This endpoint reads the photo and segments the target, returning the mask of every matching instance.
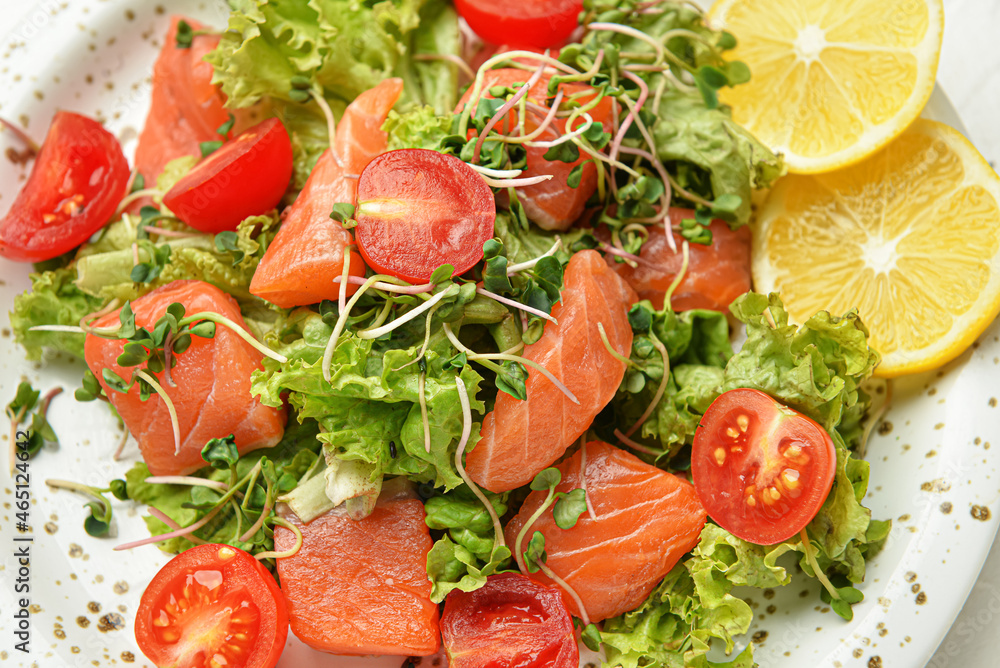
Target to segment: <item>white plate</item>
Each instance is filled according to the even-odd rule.
[[[863,603],[855,607],[855,620],[847,624],[819,603],[817,589],[799,580],[767,599],[758,591],[750,595],[757,616],[751,633],[765,634],[756,656],[762,666],[876,666],[919,666],[929,659],[965,601],[993,541],[997,522],[974,520],[971,510],[985,507],[994,518],[1000,506],[997,466],[985,450],[1000,443],[1000,412],[994,407],[1000,391],[995,380],[1000,362],[1000,327],[995,322],[974,348],[938,372],[897,381],[894,404],[887,417],[892,431],[873,434],[869,449],[873,481],[866,501],[876,518],[893,518],[894,528],[885,551],[870,564]],[[13,650],[11,615],[14,578],[12,484],[4,472],[0,601],[0,664],[18,666],[101,666],[144,665],[132,635],[132,618],[145,583],[168,558],[152,546],[121,554],[110,550],[116,543],[146,535],[140,508],[116,503],[116,538],[92,539],[83,532],[83,499],[70,493],[49,491],[42,482],[47,478],[69,478],[97,486],[124,474],[139,456],[132,441],[120,463],[110,460],[121,432],[103,406],[76,403],[71,396],[82,373],[82,365],[56,357],[39,364],[28,363],[10,338],[7,311],[16,295],[29,286],[27,267],[0,260],[0,300],[5,312],[0,318],[0,404],[8,402],[22,377],[45,389],[60,383],[68,391],[54,400],[49,414],[62,443],[31,460],[32,588],[32,654],[27,656]],[[55,110],[68,109],[105,119],[131,154],[148,106],[150,72],[169,18],[154,3],[75,0],[70,6],[49,1],[27,16],[0,52],[0,114],[22,123],[40,141]],[[228,13],[220,1],[174,0],[169,9],[223,27]],[[350,666],[364,661],[320,655],[294,642],[281,664]],[[7,161],[0,161],[0,211],[6,211],[26,174]],[[941,91],[936,91],[927,114],[960,127],[959,118]],[[110,613],[121,616],[125,629],[100,632],[100,618]],[[397,665],[398,659],[382,659],[374,665]],[[2,133],[2,149],[14,144]]]

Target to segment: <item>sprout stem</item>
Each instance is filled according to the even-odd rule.
[[[431,283],[416,285],[403,284],[399,285],[387,282],[383,280],[377,280],[369,285],[370,288],[386,292],[411,295],[420,294],[432,291],[436,285]],[[347,282],[354,285],[365,285],[366,279],[356,276],[348,276]],[[343,278],[337,277],[333,279],[335,283],[341,283]],[[372,278],[380,279],[385,277],[376,276]]]
[[[505,546],[503,530],[499,519],[493,506],[474,482],[469,477],[463,465],[462,458],[471,433],[472,419],[470,404],[467,389],[461,377],[456,375],[455,380],[458,394],[463,413],[463,428],[461,437],[456,449],[455,464],[458,473],[476,496],[484,505],[491,518],[495,534],[495,540],[494,549]]]
[[[347,303],[345,309],[341,310],[337,322],[325,348],[322,363],[323,376],[326,381],[330,383],[332,377],[330,368],[332,363],[333,356],[340,336],[346,326],[350,311],[360,298],[373,284],[377,282],[378,276],[372,276],[364,282]]]
[[[258,341],[255,337],[242,327],[226,317],[214,312],[200,312],[195,314],[188,316],[179,321],[179,327],[203,320],[208,320],[227,327],[241,338],[252,346],[264,355],[282,364],[287,363],[287,358],[264,345]]]
[[[581,457],[580,460],[580,487],[584,492],[585,501],[589,516],[593,521],[597,521],[597,517],[589,497],[589,493],[587,487],[587,479],[586,475],[587,467],[587,454],[586,450],[587,442],[587,430],[581,435],[580,450]]]
[[[658,457],[665,454],[661,451],[654,450],[631,440],[617,429],[615,429],[614,434],[622,443],[637,451],[654,457]]]
[[[808,563],[813,568],[816,579],[820,582],[834,600],[839,600],[841,597],[839,593],[829,580],[826,575],[820,568],[807,533],[807,528],[803,528],[799,534],[803,549]]]
[[[490,186],[496,188],[522,187],[539,184],[552,179],[554,175],[546,174],[531,177],[508,179],[493,179],[484,175],[481,175],[484,181]]]
[[[638,368],[638,365],[633,361],[614,349],[611,345],[602,322],[598,322],[597,324],[600,337],[608,352],[616,359],[629,367]]]
[[[431,439],[425,391],[425,383],[426,373],[421,372],[418,378],[419,405],[420,405],[424,436],[425,452],[429,454],[431,450]]]
[[[27,133],[27,132],[12,122],[0,117],[0,125],[11,132],[30,150],[33,158],[41,150],[41,146],[32,138]]]
[[[548,565],[539,560],[536,563],[540,570],[554,582],[568,593],[577,606],[580,613],[580,617],[585,627],[590,625],[590,620],[581,598],[569,584],[555,573]]]
[[[421,314],[437,305],[441,300],[448,296],[454,296],[458,290],[457,286],[452,286],[435,295],[419,306],[409,311],[401,317],[386,325],[372,329],[362,330],[356,334],[361,340],[376,339],[392,331],[417,317]]]
[[[482,287],[478,287],[477,292],[482,295],[501,303],[531,314],[553,323],[558,324],[557,320],[549,314],[511,299],[503,297]]]
[[[503,179],[513,178],[518,176],[524,171],[520,169],[514,169],[504,170],[488,168],[483,166],[470,163],[466,163],[470,168],[482,175],[487,176],[492,178]]]
[[[207,524],[215,517],[225,505],[221,503],[199,521],[187,527],[182,528],[163,534],[153,536],[114,547],[114,551],[123,551],[150,544],[153,544],[180,537],[186,537]]]
[[[689,264],[689,245],[686,239],[682,245],[682,264],[680,270],[665,293],[663,307],[664,311],[671,307],[671,301],[673,294],[685,277]]]
[[[147,188],[139,190],[124,197],[119,204],[114,215],[114,218],[120,217],[125,210],[135,201],[145,197],[162,198],[165,193],[159,189],[153,188]]]
[[[330,152],[338,166],[343,169],[344,165],[336,149],[336,121],[331,109],[326,101],[321,87],[317,84],[310,92],[314,100],[321,110],[326,119],[329,139],[329,148]]]
[[[149,506],[149,514],[162,522],[170,528],[174,530],[179,530],[183,528],[180,525],[167,515],[158,509],[152,506]],[[193,535],[188,535],[186,539],[196,544],[207,544],[207,541],[204,540]]]
[[[419,61],[444,61],[449,62],[457,66],[460,71],[470,79],[474,79],[477,75],[464,60],[455,54],[413,54],[412,59]]]
[[[149,384],[160,397],[168,411],[170,418],[173,431],[175,448],[175,456],[180,454],[180,448],[181,444],[180,437],[180,431],[177,414],[172,401],[165,391],[154,378],[143,370],[140,369],[135,372],[137,376]]]
[[[639,418],[625,433],[625,437],[631,437],[634,432],[650,417],[662,398],[668,385],[670,373],[670,364],[668,352],[663,344],[656,336],[651,333],[650,338],[653,344],[661,355],[663,366],[663,376],[651,402],[647,407]]]
[[[120,460],[123,451],[127,442],[129,436],[129,432],[127,429],[123,429],[123,433],[118,445],[113,455],[113,460],[116,461]]]
[[[571,400],[574,404],[581,405],[576,396],[565,385],[543,366],[535,361],[521,356],[499,353],[469,354],[469,360],[496,360],[517,362],[534,368],[540,372]]]
[[[293,524],[279,517],[272,518],[272,523],[283,527],[290,530],[296,537],[296,541],[292,548],[283,552],[277,552],[273,551],[267,552],[262,552],[255,555],[256,560],[261,560],[269,558],[280,559],[293,557],[301,548],[303,544],[303,536],[299,528]]]
[[[229,486],[223,482],[192,476],[150,476],[143,481],[150,484],[165,484],[178,485],[201,486],[225,492],[229,490]]]
[[[338,307],[340,312],[344,311],[346,306],[348,279],[350,275],[350,261],[351,259],[350,244],[343,249],[343,262],[342,273],[339,287],[338,298]]]
[[[508,276],[513,275],[521,271],[532,269],[542,258],[552,256],[561,247],[562,243],[561,237],[557,237],[555,243],[542,255],[534,259],[513,265],[508,267],[507,272]]]

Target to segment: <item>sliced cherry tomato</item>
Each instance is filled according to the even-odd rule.
[[[371,161],[361,174],[358,187],[357,225],[355,232],[360,251],[368,265],[379,271],[413,282],[426,282],[440,265],[450,264],[454,267],[454,275],[462,274],[483,258],[483,244],[493,236],[495,217],[495,204],[492,192],[480,176],[460,159],[431,150],[405,149],[385,153]]]
[[[767,545],[780,542],[798,534],[815,516],[829,494],[834,478],[837,461],[835,447],[829,434],[813,420],[783,405],[764,393],[754,389],[735,389],[724,393],[713,402],[703,417],[695,434],[692,453],[692,474],[696,491],[709,516],[731,534],[753,543]]]
[[[288,134],[280,120],[271,118],[251,128],[230,141],[197,165],[171,188],[163,198],[163,202],[174,214],[188,225],[204,232],[214,233],[236,229],[239,223],[247,217],[266,213],[278,204],[288,187],[292,175],[293,159],[292,147]]]
[[[578,26],[578,17],[583,8],[583,0],[455,0],[456,9],[474,31],[484,40],[495,44],[514,43],[543,49],[562,44]]]
[[[518,573],[508,572],[488,577],[486,585],[470,593],[454,590],[446,599],[441,625],[444,644],[452,668],[578,668],[580,659],[572,621],[558,589],[540,584]]]
[[[204,544],[190,549],[174,558],[161,569],[143,593],[136,616],[135,633],[138,646],[152,662],[161,667],[188,668],[217,665],[233,668],[273,668],[280,656],[288,633],[288,622],[285,599],[271,574],[250,554],[228,545]]]
[[[0,255],[13,260],[36,262],[56,257],[80,245],[110,220],[126,191],[130,170],[117,139],[96,121],[75,113],[57,112],[27,181],[4,219],[0,223]]]

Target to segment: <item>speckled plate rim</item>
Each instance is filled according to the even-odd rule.
[[[759,610],[752,633],[766,633],[757,655],[762,665],[870,665],[875,656],[884,666],[920,666],[929,659],[962,606],[993,543],[997,523],[979,524],[968,518],[971,507],[986,508],[995,516],[999,506],[995,464],[982,457],[983,443],[1000,442],[997,415],[984,399],[1000,349],[1000,328],[995,322],[976,347],[937,373],[909,378],[897,385],[898,400],[886,418],[897,426],[892,432],[874,434],[869,451],[872,458],[872,488],[867,499],[877,517],[892,517],[897,523],[885,552],[874,561],[864,589],[869,600],[858,606],[854,622],[846,624],[814,605],[815,589],[809,589],[808,604],[798,601],[794,586],[755,603]],[[110,552],[114,542],[90,539],[82,532],[82,500],[70,494],[49,492],[40,481],[47,477],[74,477],[96,485],[122,474],[135,461],[134,442],[126,459],[118,463],[107,461],[120,432],[106,412],[63,396],[53,402],[53,422],[64,443],[58,456],[52,451],[33,461],[37,549],[36,576],[41,610],[34,617],[35,662],[44,667],[123,664],[123,652],[133,652],[138,665],[143,665],[131,637],[131,619],[143,582],[167,559],[152,547],[127,554]],[[39,140],[56,108],[72,109],[105,119],[131,153],[149,101],[149,72],[167,19],[153,1],[83,0],[70,6],[47,0],[16,26],[0,51],[0,113],[23,123]],[[6,401],[22,375],[46,388],[59,380],[70,390],[78,383],[80,367],[55,358],[38,365],[27,363],[8,335],[0,338],[0,398]],[[28,285],[26,267],[0,260],[0,300],[7,304]],[[171,11],[192,14],[220,27],[225,23],[225,10],[219,3],[181,0],[168,4]],[[116,503],[118,537],[143,536],[144,527],[137,508]],[[0,167],[0,211],[7,209],[22,173],[5,161]],[[98,633],[99,619],[86,606],[98,602],[104,615],[118,610],[128,623],[122,632]],[[939,90],[926,110],[930,116],[960,127],[957,113]],[[282,659],[283,666],[319,658],[294,644]],[[362,660],[325,656],[323,665],[372,665]],[[12,536],[7,509],[0,530],[5,547]],[[5,573],[13,572],[9,549],[0,562]],[[0,639],[11,637],[6,617],[0,619]],[[5,576],[0,600],[6,610],[9,591]],[[936,434],[935,424],[960,424]],[[946,408],[938,408],[936,395],[950,399]],[[42,530],[42,520],[56,528],[51,535]],[[957,532],[958,516],[970,530]],[[77,624],[77,616],[89,619],[86,629]],[[19,656],[0,657],[19,666]],[[5,500],[11,483],[4,475]],[[380,665],[398,664],[398,660],[386,659]],[[122,582],[133,584],[119,594]],[[5,313],[0,326],[10,326]]]

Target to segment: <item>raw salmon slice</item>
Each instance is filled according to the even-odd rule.
[[[727,312],[730,304],[733,300],[751,289],[750,243],[751,237],[749,226],[743,226],[733,232],[724,221],[714,220],[709,227],[713,235],[711,246],[689,243],[689,267],[670,300],[673,310],[706,309]],[[636,268],[617,262],[610,255],[606,258],[609,265],[635,289],[641,299],[649,299],[655,308],[661,308],[666,293],[682,266],[681,246],[683,238],[674,232],[677,252],[671,249],[661,228],[658,234],[654,229],[638,255],[643,262]],[[671,226],[679,224],[682,219],[695,217],[692,210],[670,209]]]
[[[193,337],[190,348],[176,357],[177,363],[171,370],[171,377],[176,386],[170,386],[161,374],[154,374],[176,409],[180,429],[181,445],[179,453],[175,454],[174,435],[168,411],[159,395],[154,394],[143,403],[135,386],[126,394],[110,389],[102,378],[103,369],[109,369],[127,381],[134,369],[120,367],[116,361],[124,347],[124,342],[87,335],[85,343],[85,360],[139,445],[143,458],[154,476],[188,474],[206,465],[200,451],[210,439],[234,435],[239,453],[278,444],[283,434],[286,415],[284,410],[264,406],[250,392],[250,374],[261,366],[262,354],[228,328],[218,325],[214,338]],[[188,315],[210,311],[220,314],[245,327],[238,305],[231,297],[212,285],[201,281],[185,280],[166,284],[131,303],[137,326],[151,330],[170,304],[176,302],[183,304]],[[113,327],[119,324],[119,310],[97,320],[94,327]]]
[[[530,219],[544,229],[566,230],[583,213],[586,202],[597,189],[597,173],[593,163],[583,166],[581,182],[576,189],[566,185],[570,172],[588,156],[583,155],[573,163],[544,160],[548,148],[526,147],[527,155],[526,168],[522,178],[548,174],[555,177],[546,182],[518,189],[518,197]],[[533,73],[523,70],[507,68],[489,71],[485,76],[484,97],[490,98],[489,88],[500,85],[509,87],[518,82],[526,82]],[[589,112],[593,119],[604,124],[606,131],[610,129],[612,101],[607,97]],[[528,100],[545,107],[549,77],[544,74],[529,91]],[[555,120],[537,141],[552,141],[565,133],[566,120]],[[530,113],[525,120],[525,129],[529,133],[537,129],[544,118],[539,115]],[[589,86],[582,84],[562,84],[565,96],[588,90]],[[498,130],[509,133],[518,121],[518,114],[512,111],[509,117],[507,129],[499,126]],[[456,111],[460,112],[470,100],[472,92],[471,87],[462,98]],[[577,121],[573,128],[577,128],[585,121]],[[581,103],[592,98],[583,97]]]
[[[335,203],[357,203],[358,176],[371,160],[387,150],[387,134],[380,128],[402,91],[402,79],[392,78],[361,94],[347,108],[336,130],[336,149],[342,163],[338,164],[333,154],[328,150],[322,154],[296,201],[285,211],[281,228],[262,259],[251,282],[250,292],[283,308],[318,303],[324,299],[337,300],[340,289],[334,279],[342,275],[345,248],[353,242],[353,236],[329,216]],[[350,250],[350,274],[357,276],[365,275],[365,265],[359,253]],[[353,294],[357,286],[348,286],[348,294]]]
[[[279,505],[281,514],[302,531],[303,545],[294,556],[277,560],[282,592],[286,598],[291,629],[298,638],[315,649],[336,654],[431,655],[440,648],[438,606],[430,601],[431,585],[426,572],[426,557],[432,546],[423,505],[409,487],[387,483],[372,514],[359,521],[350,519],[342,507],[336,508],[305,524],[289,509]],[[293,547],[296,538],[290,530],[276,526],[274,538],[276,550],[283,551]]]
[[[541,531],[546,538],[547,565],[570,585],[580,597],[592,622],[598,621],[630,611],[643,602],[658,583],[698,541],[707,517],[691,483],[644,462],[630,454],[599,440],[586,444],[586,493],[597,519],[592,519],[585,511],[572,529],[562,530],[555,524],[551,511],[545,512],[528,531],[522,550],[535,531]],[[513,546],[520,530],[545,499],[546,493],[536,491],[531,493],[504,531],[508,545]],[[581,487],[582,450],[558,465],[563,477],[556,491],[567,492]],[[543,573],[525,574],[545,584],[554,584]],[[568,595],[563,595],[570,612],[579,615],[577,606]]]
[[[147,187],[155,187],[157,178],[167,163],[182,156],[201,156],[200,142],[219,140],[217,129],[228,120],[229,113],[224,107],[226,98],[219,88],[211,83],[214,68],[203,60],[204,56],[216,48],[220,36],[202,35],[194,37],[190,48],[178,48],[175,43],[179,21],[186,21],[194,31],[206,30],[205,26],[189,18],[173,16],[160,53],[154,66],[151,107],[136,149],[135,167],[143,175]]]
[[[611,354],[601,340],[597,324],[602,323],[612,348],[626,357],[630,354],[633,335],[626,313],[635,299],[635,294],[622,279],[615,274],[596,251],[581,251],[572,257],[566,269],[561,300],[551,311],[558,324],[548,323],[540,340],[524,349],[523,356],[540,364],[567,386],[581,403],[575,404],[547,378],[535,369],[528,367],[527,400],[521,401],[505,393],[499,394],[493,411],[485,417],[479,442],[467,456],[466,469],[474,481],[493,492],[507,491],[528,483],[538,472],[558,459],[590,425],[596,416],[614,396],[624,375],[625,364]]]

